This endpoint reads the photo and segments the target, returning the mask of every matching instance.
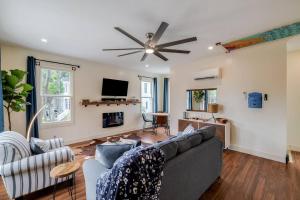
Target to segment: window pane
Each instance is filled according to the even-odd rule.
[[[207,98],[208,104],[213,103],[217,103],[217,90],[207,90]]]
[[[152,112],[153,105],[152,104],[152,98],[141,98],[141,109],[142,113],[148,113]]]
[[[141,96],[144,97],[152,97],[152,95],[151,90],[152,92],[151,84],[152,86],[151,82],[142,81],[141,84],[141,88],[142,86],[141,91]]]
[[[41,94],[44,95],[71,95],[71,72],[67,71],[50,69],[42,68],[41,71]]]
[[[45,104],[47,104],[46,108],[43,110],[42,119],[42,123],[61,122],[66,122],[71,121],[71,98],[69,97],[51,97],[47,96],[49,97],[44,97],[42,98],[43,102],[43,106]]]

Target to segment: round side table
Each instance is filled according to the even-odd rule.
[[[71,175],[72,177],[72,181],[69,186],[68,189],[70,195],[72,199],[73,200],[73,190],[74,192],[74,199],[76,200],[76,183],[75,176],[76,172],[80,169],[80,163],[77,161],[71,161],[73,162],[69,162],[61,164],[53,168],[50,173],[50,177],[54,179],[55,179],[54,189],[53,194],[53,199],[55,199],[56,190],[56,186],[59,178],[67,178],[68,182]]]

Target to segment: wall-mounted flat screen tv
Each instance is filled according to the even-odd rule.
[[[105,78],[103,78],[102,87],[102,96],[127,96],[128,86],[128,81],[118,80],[111,79]]]

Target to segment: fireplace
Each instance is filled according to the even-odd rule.
[[[112,113],[103,113],[103,128],[105,128],[121,126],[124,124],[124,113],[122,112],[116,112]]]

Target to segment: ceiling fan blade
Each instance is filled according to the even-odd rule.
[[[195,37],[190,37],[192,38],[188,38],[184,39],[171,42],[158,45],[156,45],[156,48],[159,48],[157,49],[162,48],[172,46],[181,44],[195,41],[198,39]]]
[[[168,26],[169,24],[165,22],[162,22],[159,27],[158,29],[151,40],[151,45],[152,45],[154,46],[158,41],[161,37]]]
[[[162,60],[167,61],[168,59],[162,55],[162,54],[157,51],[156,50],[153,54],[157,56],[162,59]]]
[[[184,50],[170,49],[158,49],[157,51],[161,52],[176,53],[180,53],[189,54],[190,52],[191,51]]]
[[[117,30],[128,37],[133,40],[139,44],[144,47],[144,43],[139,40],[133,36],[122,29],[118,27],[115,27],[116,31]]]
[[[122,50],[142,50],[145,48],[120,48],[118,49],[103,49],[103,51],[109,51]]]
[[[142,62],[143,61],[147,58],[148,54],[146,53],[144,53],[144,54],[140,61]]]
[[[143,51],[141,50],[137,51],[134,51],[129,53],[118,55],[118,57],[120,57],[133,54],[138,53]]]

